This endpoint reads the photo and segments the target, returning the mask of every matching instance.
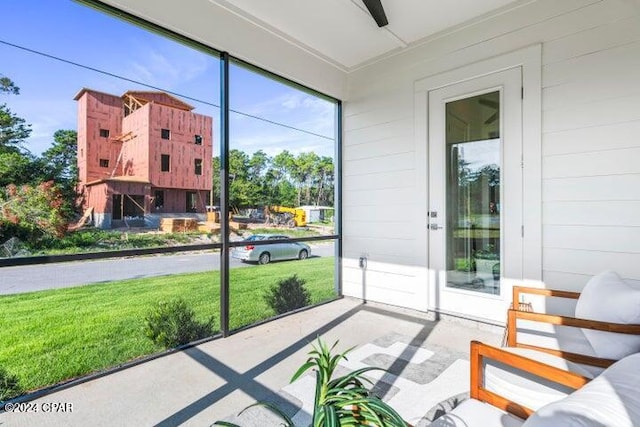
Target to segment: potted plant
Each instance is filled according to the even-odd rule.
[[[474,258],[476,269],[477,274],[485,274],[490,276],[494,276],[494,268],[497,264],[499,266],[500,259],[500,255],[495,245],[492,244],[488,244],[482,249],[474,252]]]
[[[407,427],[408,425],[397,412],[379,398],[371,394],[366,384],[372,385],[371,381],[363,376],[368,371],[384,369],[372,367],[363,368],[340,377],[333,378],[335,370],[342,359],[346,359],[346,354],[354,348],[349,349],[339,354],[332,354],[338,342],[329,348],[322,340],[318,339],[317,346],[312,344],[312,349],[307,360],[292,377],[291,382],[295,381],[310,369],[316,371],[316,379],[314,409],[311,427],[367,426],[386,427]],[[258,402],[244,409],[241,413],[252,407],[261,406],[266,408],[280,417],[284,422],[284,427],[295,427],[291,419],[278,408],[267,403]],[[232,423],[218,420],[214,425],[229,427],[241,427]]]

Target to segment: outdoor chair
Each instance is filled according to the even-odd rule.
[[[587,369],[596,374],[616,361],[629,354],[640,352],[640,289],[632,286],[612,271],[606,271],[590,279],[581,293],[549,289],[543,289],[517,286],[513,288],[513,308],[508,311],[507,330],[507,346],[533,350],[557,356],[574,363],[585,365]],[[577,300],[574,317],[519,310],[521,297],[526,294],[573,299]]]
[[[640,352],[640,290],[621,279],[615,272],[607,271],[591,278],[581,293],[565,291],[516,286],[513,290],[513,306],[508,312],[506,347],[502,350],[518,356],[525,357],[589,379],[594,378],[615,362],[630,354]],[[529,375],[516,372],[508,366],[490,363],[487,368],[485,386],[490,390],[508,397],[534,410],[567,396],[571,391],[562,385]],[[521,297],[526,294],[547,297],[569,298],[576,300],[575,316],[550,315],[523,308]]]
[[[471,344],[470,359],[470,399],[464,401],[450,412],[432,422],[431,427],[554,427],[567,425],[632,427],[640,424],[640,393],[637,393],[637,385],[640,381],[640,353],[630,355],[613,364],[592,380],[583,376],[531,359],[513,353],[503,348],[493,347],[473,340]],[[522,374],[534,376],[545,382],[552,382],[572,390],[567,396],[544,406],[536,411],[486,388],[486,370],[489,363],[500,364]]]

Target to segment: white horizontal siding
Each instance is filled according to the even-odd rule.
[[[544,202],[593,201],[604,201],[608,202],[623,201],[635,201],[640,200],[640,174],[626,174],[624,175],[616,175],[592,176],[555,178],[545,179],[543,183]]]
[[[599,151],[573,153],[546,157],[543,162],[543,168],[545,172],[545,178],[561,178],[597,176],[606,175],[615,175],[636,174],[640,173],[640,146],[629,148],[610,150],[603,141]]]
[[[415,297],[416,282],[420,282],[424,290],[427,286],[422,273],[424,270],[410,265],[384,264],[369,261],[365,270],[358,267],[356,262],[348,263],[343,270],[343,291],[355,296],[364,297],[369,300],[382,301],[389,304],[403,306],[416,309],[425,309]]]
[[[590,28],[576,32],[565,37],[545,43],[543,54],[543,62],[547,65],[599,51],[604,51],[636,41],[640,41],[640,28],[637,24],[637,17],[625,15],[623,19],[616,19],[621,15],[618,8],[611,8],[607,3],[603,3],[604,11],[613,12],[610,23],[601,15],[594,14],[590,8],[583,11],[588,13],[586,19],[591,19]],[[583,19],[582,24],[587,24]]]
[[[353,236],[362,237],[368,236],[380,239],[384,238],[391,239],[401,239],[408,240],[413,238],[415,234],[414,225],[404,221],[380,222],[371,221],[369,222],[358,219],[353,221],[349,220],[344,221],[344,225],[345,231],[345,239]]]
[[[568,226],[548,225],[544,228],[543,235],[544,246],[549,249],[573,249],[617,253],[640,254],[640,227],[584,226],[578,226],[572,225]]]
[[[545,133],[557,132],[559,131],[605,125],[616,123],[632,122],[640,119],[640,109],[638,103],[640,96],[640,92],[632,95],[616,98],[597,100],[584,104],[578,104],[559,109],[543,111],[543,120]],[[585,83],[585,90],[589,87]],[[634,92],[634,89],[630,89],[629,92]]]
[[[409,170],[415,169],[415,156],[413,152],[398,152],[400,153],[391,154],[384,156],[354,160],[345,163],[343,174],[347,176],[369,174],[373,174],[383,172],[387,172]]]
[[[412,89],[414,82],[471,63],[537,43],[542,43],[543,180],[541,184],[543,201],[543,277],[549,286],[579,290],[592,275],[606,269],[618,270],[624,278],[640,282],[640,130],[640,8],[633,1],[601,0],[539,0],[484,22],[436,39],[352,73],[349,78],[349,96],[345,104],[344,178],[345,228],[344,251],[354,257],[367,253],[379,265],[378,278],[372,282],[373,295],[396,300],[406,291],[404,306],[413,306],[424,284],[423,276],[403,276],[403,291],[394,290],[394,276],[403,274],[387,265],[405,266],[412,257],[418,265],[426,265],[426,184],[420,181],[426,174],[426,150],[414,144],[414,102]],[[354,275],[352,286],[362,288],[362,277],[357,282]],[[394,216],[412,210],[401,222]],[[393,215],[386,216],[384,206]],[[372,213],[371,206],[381,209]]]
[[[627,227],[640,227],[640,200],[630,200],[626,201],[571,201],[543,202],[543,226],[554,225],[608,226]]]
[[[345,132],[344,144],[346,146],[366,144],[377,141],[383,140],[405,138],[409,140],[412,138],[413,116],[404,116],[403,118],[391,121],[386,121],[382,123],[372,123],[368,126]],[[345,118],[345,123],[348,121]]]
[[[408,169],[388,172],[367,173],[359,175],[351,175],[343,184],[343,191],[349,192],[354,191],[371,191],[371,189],[396,189],[406,187],[408,183],[415,181],[415,171],[411,168]]]
[[[396,205],[392,210],[385,206],[381,208],[364,205],[357,205],[345,206],[343,214],[350,218],[357,218],[357,220],[367,223],[372,223],[387,224],[399,222],[412,225],[417,223],[420,218],[416,210],[412,204],[408,204]]]
[[[411,203],[411,198],[415,191],[411,185],[405,187],[385,189],[374,189],[359,191],[351,191],[349,198],[344,200],[343,205],[346,213],[343,219],[349,220],[347,208],[354,206],[361,206],[376,207],[380,209],[387,209],[396,213],[405,206],[414,207]],[[389,206],[395,206],[391,210]]]
[[[605,21],[589,29],[550,43],[544,48],[543,89],[543,172],[543,236],[544,278],[550,285],[579,290],[592,275],[606,269],[616,270],[627,279],[640,280],[640,141],[637,137],[640,131],[640,85],[636,82],[640,71],[640,21],[638,8],[627,10],[624,6],[619,10],[629,13],[619,20]],[[608,7],[615,10],[616,2],[606,1]]]
[[[589,274],[567,273],[547,270],[544,275],[547,284],[550,288],[567,290],[580,292],[588,281],[594,276]],[[640,280],[625,278],[624,279],[635,287],[640,287]]]
[[[543,144],[543,151],[546,156],[592,152],[605,148],[609,150],[623,148],[632,148],[638,146],[638,135],[640,135],[640,120],[618,123],[575,129],[559,132],[548,133],[544,135]]]
[[[350,162],[356,160],[361,160],[370,158],[383,157],[391,155],[405,154],[414,152],[413,145],[405,144],[404,152],[400,151],[403,150],[396,144],[397,138],[393,137],[366,143],[366,147],[360,146],[363,144],[357,144],[346,146],[343,151],[343,161]]]
[[[566,249],[545,248],[543,256],[544,260],[545,269],[552,271],[566,273],[574,273],[579,272],[588,276],[592,276],[606,270],[614,270],[622,277],[637,281],[640,280],[640,274],[638,266],[638,254],[634,253],[627,253]]]
[[[396,236],[392,238],[378,238],[370,236],[360,237],[351,235],[343,242],[343,256],[347,259],[357,259],[363,256],[376,260],[383,259],[390,264],[407,265],[415,265],[424,266],[426,260],[419,256],[419,248],[414,239],[403,239]],[[366,252],[362,252],[362,248],[366,248]]]

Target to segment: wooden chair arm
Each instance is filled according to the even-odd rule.
[[[561,290],[547,289],[529,287],[521,286],[513,286],[513,298],[512,307],[516,308],[519,306],[520,296],[521,294],[525,294],[538,295],[549,297],[556,297],[574,299],[578,299],[581,293],[575,292]]]
[[[634,324],[621,324],[584,319],[566,316],[554,315],[532,312],[527,312],[511,309],[508,311],[507,330],[507,346],[514,347],[527,348],[545,352],[553,355],[558,356],[575,363],[585,364],[605,368],[613,364],[615,360],[591,356],[538,346],[519,343],[517,340],[517,319],[546,323],[556,325],[589,329],[607,332],[640,335],[640,325]]]
[[[476,341],[472,341],[470,359],[471,364],[470,381],[470,394],[471,398],[485,402],[519,417],[525,419],[533,413],[531,409],[509,400],[484,388],[484,358],[491,359],[565,386],[573,389],[577,389],[588,383],[590,379],[572,372],[566,371],[511,352]]]
[[[510,309],[509,317],[513,317],[519,319],[558,325],[582,328],[608,332],[627,334],[640,335],[640,325],[636,324],[622,324],[578,318],[568,316],[556,315],[534,312],[526,312],[518,310]],[[512,311],[514,314],[510,315]]]

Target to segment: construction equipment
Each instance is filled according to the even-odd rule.
[[[300,208],[292,208],[281,206],[268,206],[265,210],[265,216],[267,219],[267,223],[289,227],[303,227],[307,225],[305,210]]]

